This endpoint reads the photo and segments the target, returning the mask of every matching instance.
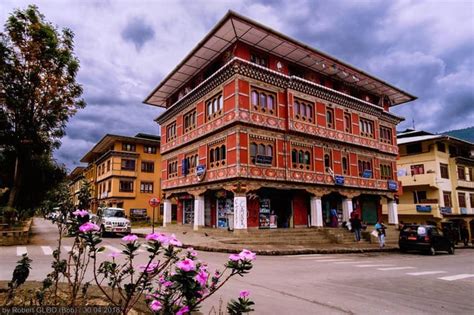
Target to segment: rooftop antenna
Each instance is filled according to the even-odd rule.
[[[412,124],[413,130],[417,130],[415,128],[415,121],[413,117],[412,120]]]

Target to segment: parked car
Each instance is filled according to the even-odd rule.
[[[443,234],[436,226],[430,225],[418,225],[414,224],[412,225],[405,225],[400,232],[399,241],[399,247],[402,252],[409,250],[415,250],[434,255],[439,251],[445,251],[453,255],[455,250],[455,245],[451,238]]]
[[[124,209],[120,208],[114,208],[108,207],[106,208],[99,208],[96,215],[91,218],[91,222],[92,221],[100,227],[102,236],[107,233],[131,233],[131,225],[130,220],[126,217]]]

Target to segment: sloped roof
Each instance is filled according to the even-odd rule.
[[[275,55],[285,60],[327,75],[337,75],[339,79],[359,87],[362,89],[378,95],[387,95],[393,102],[393,106],[414,100],[416,97],[347,63],[333,57],[248,18],[231,11],[229,11],[205,37],[197,45],[145,99],[143,103],[166,108],[166,100],[192,78],[206,67],[217,57],[237,41],[246,43],[261,50]]]

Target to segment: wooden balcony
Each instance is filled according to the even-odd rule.
[[[437,187],[436,178],[436,174],[434,173],[428,173],[424,174],[412,175],[402,176],[398,178],[402,183],[403,187],[418,186],[424,186]]]

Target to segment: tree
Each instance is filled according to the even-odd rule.
[[[36,6],[31,5],[25,10],[16,10],[9,17],[5,25],[5,31],[0,34],[0,128],[0,136],[1,144],[6,150],[14,153],[14,169],[8,205],[12,207],[17,205],[18,197],[22,192],[22,181],[25,177],[23,172],[35,155],[50,155],[52,150],[59,147],[61,138],[64,134],[66,124],[70,117],[74,115],[78,109],[85,107],[85,103],[81,96],[83,91],[81,86],[76,81],[76,77],[79,67],[79,62],[73,52],[73,32],[66,28],[60,32],[51,23],[47,22]]]
[[[90,183],[87,179],[83,179],[81,183],[81,186],[78,195],[78,199],[79,203],[78,208],[81,209],[90,209],[91,189],[91,187]]]

